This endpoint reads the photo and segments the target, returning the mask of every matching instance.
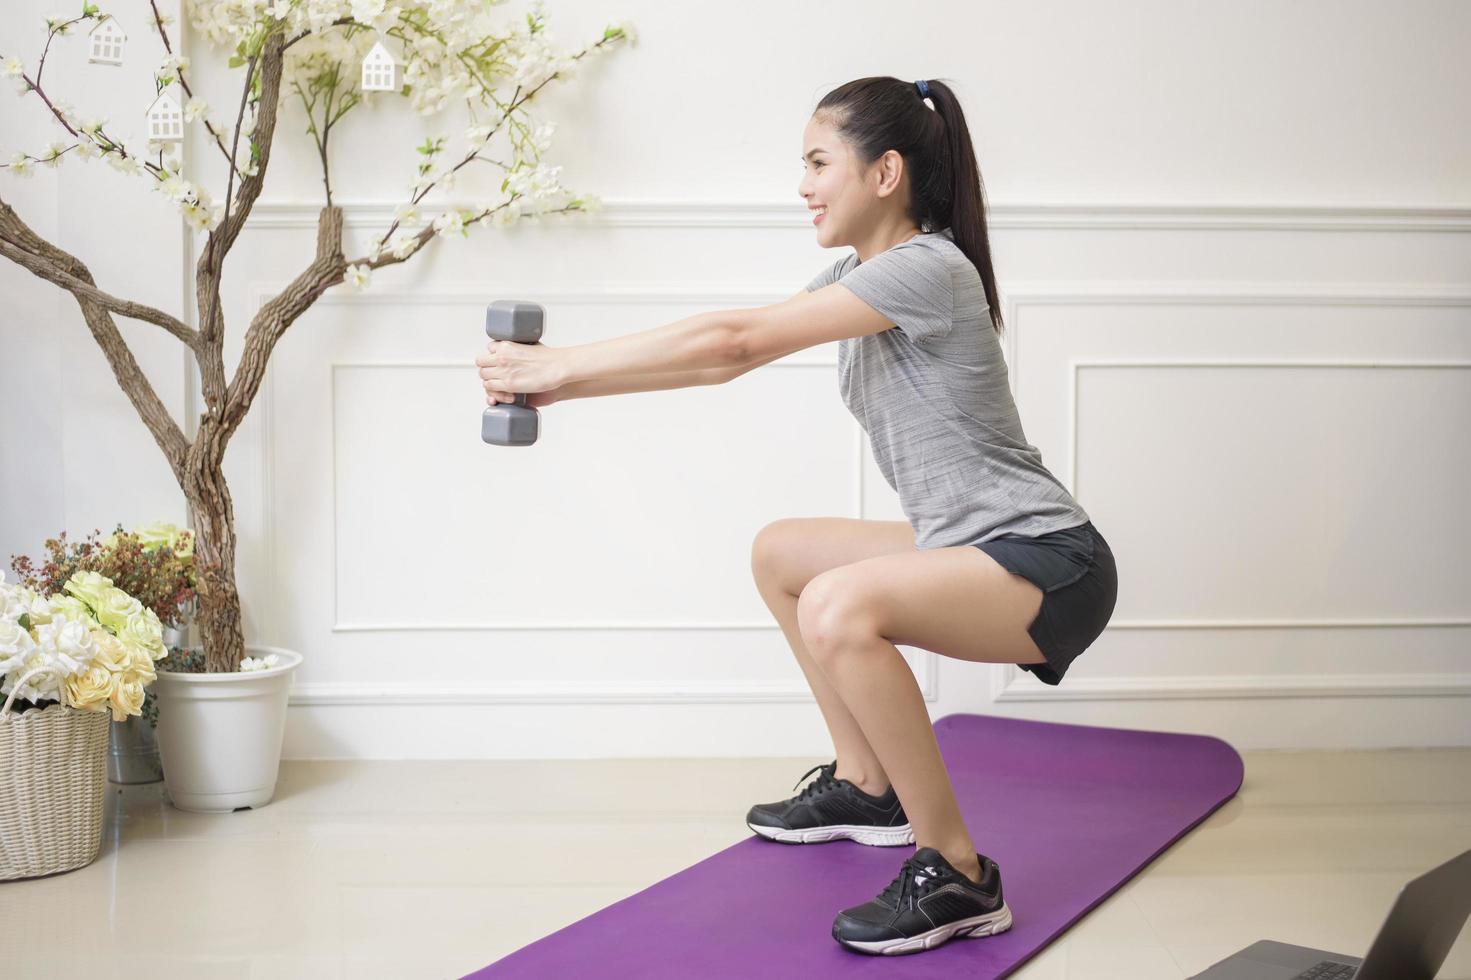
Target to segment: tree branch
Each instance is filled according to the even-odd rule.
[[[324,207],[319,215],[317,250],[313,262],[280,293],[264,304],[252,319],[244,341],[244,347],[237,373],[229,386],[221,421],[226,433],[231,432],[247,414],[261,383],[274,346],[289,328],[328,288],[341,282],[346,265],[342,255],[343,212],[340,207]]]
[[[0,198],[0,253],[39,276],[114,313],[160,326],[182,341],[198,355],[199,333],[178,319],[153,307],[117,298],[96,288],[85,266],[80,260],[37,235],[4,200]]]
[[[88,299],[107,311],[133,319],[158,325],[182,341],[197,354],[199,333],[187,325],[164,312],[148,306],[114,297],[81,280],[69,275],[42,257],[18,247],[0,234],[0,254],[31,271],[40,278],[47,280],[76,295],[78,299]]]
[[[88,326],[107,359],[124,392],[155,439],[182,485],[185,460],[189,447],[187,440],[133,357],[101,297],[114,303],[124,303],[96,290],[92,274],[80,260],[35,234],[7,204],[0,200],[0,231],[5,239],[0,251],[45,278],[58,281],[33,267],[46,264],[62,278],[72,280],[77,288],[62,283],[76,298]],[[178,321],[172,322],[192,334],[192,330]],[[125,304],[144,312],[149,309],[135,304]],[[160,317],[167,317],[157,311],[148,311]]]
[[[279,96],[283,70],[284,37],[277,32],[266,41],[261,60],[261,93],[256,125],[253,136],[261,152],[256,173],[243,179],[237,197],[239,207],[223,227],[220,261],[238,236],[249,216],[252,206],[262,190],[269,161],[279,104]]]
[[[202,392],[209,411],[224,413],[229,399],[222,354],[224,329],[220,292],[224,258],[242,230],[263,185],[267,172],[277,115],[284,56],[284,36],[278,32],[266,39],[260,63],[261,93],[253,137],[260,151],[256,173],[243,178],[233,203],[227,198],[227,215],[221,226],[212,231],[196,267],[196,303],[204,313],[201,328],[204,349],[200,358]],[[228,211],[229,203],[238,204],[238,210]],[[246,90],[252,83],[247,71]]]

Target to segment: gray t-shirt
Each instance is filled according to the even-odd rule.
[[[923,549],[979,543],[1008,533],[1033,536],[1082,525],[1091,518],[1043,463],[1039,449],[1027,443],[1009,385],[1007,366],[991,321],[980,275],[946,230],[922,233],[861,263],[854,251],[815,277],[805,288],[810,292],[838,281],[896,325],[896,329],[839,341],[838,373],[842,399],[868,434],[878,468],[897,495]]]

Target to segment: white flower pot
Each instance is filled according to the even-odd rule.
[[[268,670],[226,673],[177,673],[158,668],[154,688],[158,701],[157,739],[163,765],[165,786],[173,805],[184,811],[220,813],[266,805],[273,796],[279,769],[289,694],[295,670],[303,662],[300,654],[283,648],[246,646],[246,654],[257,658],[276,653],[282,663]]]

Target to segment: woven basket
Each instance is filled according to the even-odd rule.
[[[23,676],[0,708],[0,880],[34,877],[77,869],[94,861],[100,852],[110,712],[81,710],[59,703],[18,714],[9,711],[18,691],[33,674],[58,668],[36,668]]]

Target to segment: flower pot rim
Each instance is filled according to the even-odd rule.
[[[216,672],[177,672],[169,670],[163,666],[167,659],[155,662],[155,673],[160,676],[167,674],[171,678],[182,679],[192,683],[225,683],[247,679],[258,679],[274,677],[293,670],[303,662],[304,658],[300,653],[286,648],[248,644],[244,647],[249,655],[277,654],[286,662],[272,668],[252,671]]]

